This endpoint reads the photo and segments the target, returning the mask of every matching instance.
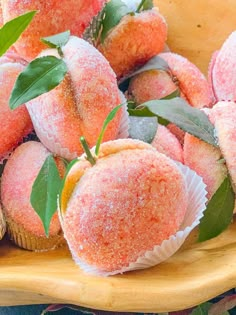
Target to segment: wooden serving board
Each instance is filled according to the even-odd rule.
[[[106,278],[93,277],[85,274],[74,264],[67,249],[62,248],[53,252],[37,253],[28,252],[15,247],[7,241],[0,242],[0,305],[36,304],[41,303],[70,303],[102,310],[143,312],[164,312],[184,309],[198,304],[236,286],[236,222],[220,236],[205,243],[195,243],[196,231],[192,233],[182,249],[167,261],[151,269],[133,272],[123,275]],[[166,18],[169,26],[169,35],[168,44],[172,51],[182,54],[198,65],[206,75],[209,60],[213,51],[219,48],[225,39],[236,27],[236,0],[157,0],[156,3]]]
[[[167,261],[153,268],[132,272],[122,275],[104,278],[86,275],[73,262],[67,248],[63,248],[51,252],[35,253],[22,250],[15,247],[6,241],[0,244],[0,305],[13,305],[47,303],[69,303],[104,310],[142,312],[164,312],[184,309],[196,305],[228,290],[236,286],[236,222],[230,228],[218,237],[203,243],[195,243],[197,231],[193,232],[182,249]]]

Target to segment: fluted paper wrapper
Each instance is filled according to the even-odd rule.
[[[25,230],[23,226],[16,223],[10,218],[6,216],[7,228],[7,233],[10,239],[18,246],[25,249],[32,251],[38,252],[42,252],[46,251],[53,250],[66,244],[62,231],[57,234],[58,235],[51,236],[48,238],[45,236],[37,237],[39,236],[34,235],[26,230]]]
[[[145,269],[156,265],[164,261],[174,254],[181,246],[184,242],[187,237],[194,228],[200,223],[200,219],[203,217],[203,213],[206,208],[206,204],[207,200],[206,195],[207,195],[206,186],[203,181],[202,178],[189,168],[180,163],[176,162],[176,163],[182,172],[185,178],[188,192],[188,207],[182,225],[177,233],[169,237],[169,239],[163,241],[161,245],[154,246],[153,250],[149,250],[143,255],[138,258],[135,262],[131,262],[128,266],[116,271],[109,272],[105,272],[98,269],[94,266],[88,265],[80,260],[79,261],[78,257],[73,256],[74,261],[79,265],[81,269],[88,273],[101,276],[109,276],[122,273],[129,271],[141,269]]]

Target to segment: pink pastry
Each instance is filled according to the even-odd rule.
[[[9,0],[2,0],[3,19],[4,23],[20,15],[32,10],[37,10],[37,14],[34,18],[30,25],[22,35],[20,39],[15,43],[15,47],[20,56],[27,60],[31,60],[36,57],[45,46],[40,42],[40,38],[49,36],[63,32],[70,29],[72,35],[81,36],[84,30],[88,25],[93,16],[99,12],[106,0],[60,0],[62,1],[52,0],[43,1],[41,0],[26,0],[28,1],[17,0],[13,1]]]
[[[8,103],[16,79],[19,74],[24,68],[24,66],[15,59],[16,62],[10,62],[12,59],[6,56],[0,58],[0,100],[1,104],[0,111],[0,122],[1,126],[0,139],[0,161],[7,157],[12,150],[24,139],[22,138],[32,131],[32,125],[30,117],[27,110],[24,104],[14,111],[10,110]]]
[[[235,156],[236,158],[235,143],[236,109],[234,102],[218,102],[209,112],[209,117],[215,127],[219,143],[219,148],[216,148],[186,133],[184,145],[184,160],[185,164],[194,170],[202,177],[207,186],[209,200],[220,186],[227,175],[228,171],[230,173],[234,189],[236,184],[236,163]]]
[[[62,227],[74,259],[81,265],[95,266],[100,272],[112,272],[123,268],[134,262],[148,250],[152,250],[155,245],[160,245],[163,240],[167,239],[179,229],[187,209],[188,198],[185,181],[182,173],[173,161],[164,155],[158,152],[150,145],[137,140],[125,139],[102,143],[100,154],[93,168],[86,160],[76,162],[67,176],[61,199]]]
[[[50,153],[41,143],[32,141],[20,145],[13,153],[7,162],[2,176],[1,185],[1,196],[4,214],[7,222],[9,236],[18,246],[31,250],[46,250],[55,248],[63,244],[63,238],[61,233],[61,229],[57,214],[54,215],[50,227],[49,238],[46,237],[42,223],[39,217],[32,207],[30,201],[30,197],[33,184],[45,160]]]
[[[179,89],[182,97],[192,106],[197,108],[208,107],[212,107],[214,100],[210,87],[207,80],[198,68],[184,57],[170,52],[169,52],[159,54],[159,57],[165,60],[169,67],[169,71],[157,70],[150,70],[141,73],[132,78],[128,90],[130,97],[134,99],[138,105],[147,101],[148,101],[162,98],[170,94]]]
[[[97,47],[106,58],[119,78],[132,71],[136,67],[147,62],[151,58],[163,50],[167,36],[167,26],[165,20],[159,13],[155,7],[151,10],[140,12],[133,15],[127,15],[122,18],[119,24],[112,29],[108,34],[103,43],[99,43]]]
[[[122,102],[115,75],[106,59],[91,45],[85,41],[76,37],[71,37],[67,44],[62,48],[64,56],[64,60],[68,69],[68,74],[59,86],[50,92],[43,95],[27,103],[27,105],[37,135],[41,141],[51,152],[68,159],[72,159],[80,155],[83,151],[79,140],[81,136],[85,137],[90,147],[94,146],[103,125],[105,119],[112,109]],[[109,125],[105,133],[104,141],[116,138],[119,132],[121,113],[120,111],[115,118]],[[43,52],[40,56],[51,55],[57,55],[57,50],[50,49]]]

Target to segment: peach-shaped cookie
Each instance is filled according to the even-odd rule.
[[[212,123],[214,124],[219,143],[219,148],[216,148],[186,133],[184,145],[184,163],[198,173],[203,179],[207,186],[209,200],[220,186],[227,175],[228,171],[230,173],[234,190],[236,186],[236,159],[235,161],[236,153],[235,137],[236,125],[236,108],[234,102],[218,102],[209,112],[209,117]]]
[[[150,145],[136,140],[124,139],[109,142],[102,144],[99,156],[94,166],[89,165],[88,161],[83,159],[74,164],[67,177],[61,199],[61,211],[63,231],[75,260],[83,265],[93,266],[100,272],[113,272],[118,271],[135,261],[146,252],[153,249],[155,245],[160,245],[163,240],[167,239],[178,231],[186,213],[188,202],[188,197],[185,180],[183,174],[174,162],[164,155],[158,152]]]
[[[30,0],[26,1],[18,0],[14,1],[8,0],[1,0],[4,23],[20,15],[32,10],[37,10],[37,14],[30,25],[15,44],[15,48],[20,55],[27,60],[31,60],[36,57],[45,46],[40,41],[40,37],[45,37],[69,30],[70,30],[73,35],[81,36],[84,30],[88,25],[93,16],[99,12],[106,0],[63,0],[59,1],[53,0],[41,1],[43,0]]]
[[[184,57],[169,52],[159,54],[159,57],[165,60],[169,67],[168,71],[160,70],[151,70],[145,71],[133,77],[130,81],[127,93],[127,97],[132,100],[138,105],[151,100],[160,99],[170,94],[179,89],[181,97],[185,99],[191,106],[198,108],[207,107],[211,107],[214,102],[214,98],[207,80],[198,68]],[[177,137],[181,144],[183,144],[184,134],[179,128],[172,124],[168,124],[168,129]]]
[[[41,220],[32,207],[30,201],[30,197],[33,184],[44,162],[50,153],[41,143],[31,141],[21,145],[13,152],[4,169],[1,182],[1,196],[4,214],[6,218],[8,231],[11,239],[19,246],[29,250],[47,250],[56,248],[64,243],[60,225],[57,214],[54,215],[50,225],[49,238],[46,237]]]
[[[167,36],[167,26],[165,20],[158,11],[157,8],[153,8],[153,9],[132,15],[127,15],[122,18],[119,24],[112,29],[108,34],[103,43],[99,43],[97,47],[106,58],[117,75],[118,79],[131,71],[136,67],[147,62],[151,58],[163,50]]]
[[[17,62],[13,63],[9,57],[5,56],[0,59],[0,105],[1,103],[0,112],[0,124],[1,128],[0,137],[0,161],[7,157],[12,150],[24,139],[22,138],[32,131],[32,125],[31,120],[25,105],[20,106],[19,108],[14,111],[11,111],[8,104],[10,96],[12,90],[16,79],[19,74],[24,68],[22,64],[18,62],[16,54],[14,58]]]
[[[82,153],[82,148],[79,140],[80,136],[85,136],[90,148],[95,144],[102,127],[104,121],[110,111],[122,102],[115,75],[106,59],[91,45],[82,39],[75,37],[70,37],[69,41],[62,49],[64,56],[64,60],[68,69],[68,74],[59,86],[53,90],[27,103],[27,107],[29,111],[36,133],[40,140],[51,152],[69,159],[73,159]],[[105,133],[104,141],[116,138],[119,132],[121,113],[120,111],[107,129]],[[50,49],[43,52],[41,55],[57,55],[57,50]]]
[[[217,101],[236,101],[236,92],[235,88],[236,84],[236,61],[235,57],[236,45],[236,30],[228,38],[224,43],[220,50],[213,55],[210,65],[209,71],[209,75],[214,93]]]

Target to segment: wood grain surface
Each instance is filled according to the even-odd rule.
[[[184,247],[170,259],[156,267],[141,271],[132,272],[122,275],[105,278],[90,276],[83,273],[73,262],[66,247],[51,252],[33,253],[19,249],[7,242],[2,242],[0,248],[0,305],[35,304],[39,303],[58,302],[70,303],[102,310],[142,312],[164,312],[184,309],[203,302],[236,286],[236,222],[230,228],[218,237],[203,243],[195,243],[196,231],[194,231]]]
[[[188,58],[194,63],[206,74],[212,53],[220,48],[222,44],[232,31],[236,30],[236,4],[235,0],[154,0],[155,4],[159,7],[160,11],[166,19],[168,26],[168,44],[171,50]]]
[[[194,231],[182,249],[167,261],[153,268],[147,270],[128,273],[124,275],[102,278],[89,276],[83,273],[73,262],[67,248],[62,248],[52,252],[34,253],[18,249],[7,241],[0,242],[0,306],[9,305],[30,304],[59,302],[70,303],[102,310],[144,312],[164,312],[184,309],[198,304],[226,291],[236,286],[236,222],[230,228],[217,238],[201,244],[195,242],[196,231]],[[230,32],[236,29],[236,5],[235,0],[157,0],[156,3],[167,20],[169,27],[168,45],[172,50],[185,56],[195,63],[206,73],[211,54],[214,50],[218,49]]]

